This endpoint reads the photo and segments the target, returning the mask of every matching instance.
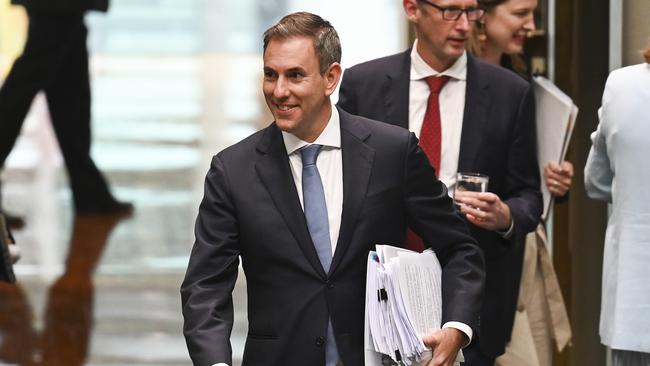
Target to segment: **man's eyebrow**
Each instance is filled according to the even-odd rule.
[[[304,68],[297,66],[295,67],[293,67],[287,70],[289,72],[304,72],[305,70]]]

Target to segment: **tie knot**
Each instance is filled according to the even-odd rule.
[[[314,165],[316,162],[317,157],[322,147],[322,145],[314,144],[312,144],[301,149],[301,155],[303,166]]]
[[[425,78],[425,80],[429,86],[431,93],[439,94],[444,85],[445,85],[450,78],[449,76],[443,75],[438,77],[434,76],[430,76]]]

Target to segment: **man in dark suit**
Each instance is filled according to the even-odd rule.
[[[243,359],[243,365],[333,365],[360,366],[364,364],[363,342],[366,264],[368,253],[377,244],[403,244],[407,226],[413,228],[437,254],[443,267],[443,328],[426,337],[423,342],[433,348],[436,365],[451,365],[460,347],[470,340],[463,327],[476,327],[483,284],[483,258],[461,219],[456,213],[444,185],[437,180],[414,135],[403,129],[351,115],[332,106],[330,98],[340,80],[340,44],[335,29],[320,17],[307,13],[289,14],[264,33],[264,91],[267,104],[275,119],[271,125],[214,156],[206,179],[204,196],[196,222],[196,238],[185,278],[181,288],[185,338],[194,365],[232,365],[230,338],[233,322],[232,293],[241,256],[248,292],[248,333]]]
[[[412,50],[364,63],[345,71],[340,90],[339,107],[351,113],[405,127],[420,135],[420,142],[425,141],[424,132],[429,126],[424,121],[433,109],[438,117],[438,141],[433,146],[440,164],[435,166],[438,177],[453,191],[457,172],[474,172],[489,175],[489,193],[469,193],[461,201],[461,211],[469,222],[471,231],[486,256],[486,290],[477,340],[464,351],[468,365],[492,365],[496,357],[503,353],[512,329],[523,256],[523,238],[538,224],[542,207],[535,147],[534,104],[532,90],[527,83],[509,71],[483,63],[465,52],[465,45],[473,22],[483,15],[475,0],[403,0],[406,16],[415,26],[417,39]],[[434,99],[428,83],[444,79],[442,90],[438,89]],[[423,145],[432,162],[436,160]]]
[[[84,13],[90,10],[107,11],[109,0],[12,0],[12,3],[23,5],[26,9],[29,19],[27,39],[22,55],[16,60],[0,91],[0,168],[4,164],[16,141],[27,113],[36,94],[40,91],[45,92],[53,127],[67,168],[76,214],[129,213],[133,208],[131,204],[116,201],[110,192],[107,183],[90,156],[91,132],[91,94],[89,81],[88,54],[86,43],[87,29],[84,23]]]

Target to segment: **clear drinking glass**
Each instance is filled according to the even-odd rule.
[[[488,188],[489,178],[487,175],[479,173],[467,172],[458,172],[456,182],[454,193],[454,203],[459,206],[463,205],[459,200],[465,193],[469,191],[474,192],[486,192]]]

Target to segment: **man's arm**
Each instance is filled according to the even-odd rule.
[[[442,323],[457,322],[470,326],[474,331],[478,330],[478,320],[482,299],[485,277],[484,262],[482,254],[468,230],[464,222],[457,213],[443,183],[438,180],[423,151],[418,147],[416,137],[411,132],[408,149],[406,168],[405,197],[409,226],[422,237],[426,245],[434,250],[442,265]],[[446,355],[437,355],[434,349],[434,358],[439,357],[446,358],[448,350],[455,354],[460,347],[466,343],[467,339],[463,332],[457,329],[445,328],[437,333],[433,340]]]
[[[540,187],[540,178],[537,157],[534,90],[531,84],[523,95],[519,103],[516,122],[511,139],[504,193],[504,201],[509,207],[514,225],[513,238],[523,238],[527,233],[534,231],[539,222],[543,209],[543,205]]]
[[[607,154],[606,140],[603,134],[602,127],[602,120],[597,129],[591,134],[592,146],[590,150],[584,170],[584,179],[586,192],[590,198],[596,199],[612,203],[612,184],[614,175],[611,169],[611,163]]]
[[[239,255],[237,218],[230,196],[228,179],[221,160],[215,155],[206,178],[204,196],[200,206],[195,228],[196,239],[192,251],[185,278],[181,287],[182,308],[184,319],[184,333],[189,353],[195,365],[211,365],[221,363],[232,364],[232,355],[230,342],[233,320],[232,292],[238,273]]]

